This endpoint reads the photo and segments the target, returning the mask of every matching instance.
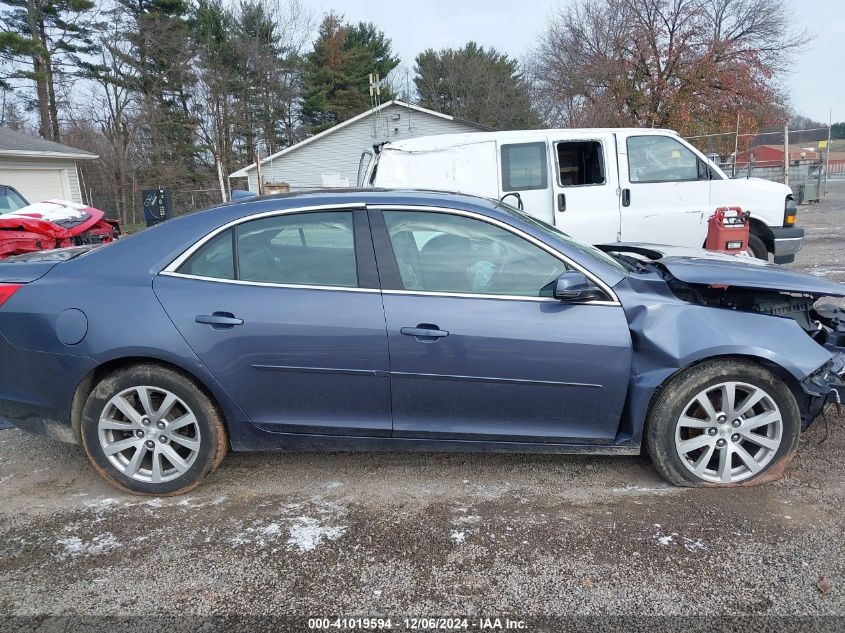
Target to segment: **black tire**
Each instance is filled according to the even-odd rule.
[[[83,409],[81,429],[82,442],[87,455],[95,469],[111,484],[124,491],[141,495],[167,496],[182,494],[194,488],[220,464],[228,449],[228,437],[222,415],[210,398],[191,380],[179,372],[167,367],[151,364],[143,364],[125,368],[107,376],[97,384],[88,398]],[[146,440],[157,440],[190,455],[182,462],[183,472],[174,473],[176,462],[158,461],[159,469],[170,466],[172,479],[165,481],[141,481],[126,474],[112,462],[106,454],[100,435],[100,417],[106,417],[106,407],[110,410],[109,418],[116,417],[112,398],[136,388],[156,394],[171,393],[176,399],[173,416],[191,413],[195,422],[189,426],[194,435],[186,435],[183,440],[194,441],[199,445],[189,450],[173,438],[173,430],[168,438],[161,439],[158,435],[165,435],[166,431],[157,431],[153,425],[146,427],[148,433],[157,433]],[[144,432],[145,428],[131,422],[128,416],[119,422],[130,425],[131,431],[107,431],[112,442],[133,439],[138,431]],[[136,448],[128,447],[121,458],[130,462]],[[153,441],[154,450],[145,449],[150,461],[161,447]],[[177,426],[178,420],[167,420],[168,415],[163,415],[161,421]],[[135,405],[135,411],[143,421],[143,406]],[[163,408],[163,403],[158,401],[159,411]],[[152,473],[151,464],[147,469]]]
[[[764,261],[768,261],[768,250],[763,240],[759,236],[752,232],[749,237],[749,242],[748,247],[753,256]]]
[[[791,460],[799,442],[801,425],[800,414],[794,395],[780,378],[762,366],[752,362],[733,359],[718,359],[703,362],[690,368],[674,377],[659,390],[652,402],[647,419],[644,435],[645,448],[659,473],[669,482],[678,486],[714,486],[753,485],[776,479]],[[739,482],[713,482],[697,476],[683,462],[675,443],[677,426],[683,413],[689,413],[688,404],[702,391],[728,381],[743,383],[763,390],[778,407],[782,426],[780,444],[767,464],[757,473]]]

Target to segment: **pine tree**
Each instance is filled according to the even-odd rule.
[[[522,129],[535,127],[540,123],[531,106],[528,87],[523,78],[517,61],[491,48],[485,49],[472,41],[460,49],[427,50],[417,55],[414,82],[420,97],[420,104],[424,107],[499,129]]]
[[[56,88],[59,81],[81,76],[87,67],[81,56],[92,53],[96,48],[91,36],[96,26],[95,2],[89,0],[6,0],[1,3],[0,20],[3,24],[3,31],[0,35],[0,55],[11,62],[12,67],[2,82],[5,87],[9,87],[9,80],[20,79],[33,81],[36,91],[36,105],[39,115],[39,134],[45,138],[55,140],[60,139],[59,102]]]
[[[399,63],[399,59],[392,56],[390,40],[372,24],[363,22],[352,26],[344,24],[342,16],[330,12],[323,20],[313,50],[307,57],[305,66],[302,117],[314,133],[321,131],[364,112],[370,107],[369,84],[369,74],[378,73],[382,79]],[[392,96],[382,90],[383,99],[388,99]]]

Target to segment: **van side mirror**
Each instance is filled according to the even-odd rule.
[[[591,283],[583,273],[576,271],[566,271],[557,278],[554,289],[554,298],[558,300],[571,303],[575,303],[603,299],[604,295],[601,290]]]

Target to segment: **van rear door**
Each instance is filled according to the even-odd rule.
[[[619,190],[615,137],[613,133],[590,133],[584,137],[552,139],[554,203],[554,225],[577,239],[591,244],[617,241],[620,230],[620,211]]]
[[[711,184],[707,162],[678,138],[669,134],[635,134],[619,138],[620,176],[622,182],[621,239],[627,242],[643,242],[702,248],[705,242],[707,227],[706,223],[710,213],[710,196]]]

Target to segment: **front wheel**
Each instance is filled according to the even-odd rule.
[[[670,381],[657,396],[648,415],[645,440],[647,450],[660,474],[674,485],[732,485],[758,483],[769,480],[781,471],[797,448],[800,434],[800,414],[795,398],[787,386],[776,376],[761,366],[749,362],[726,359],[706,362],[691,368]]]
[[[754,257],[768,262],[768,250],[764,241],[757,235],[753,233],[750,233],[748,246],[749,250]]]
[[[184,375],[169,368],[153,365],[139,365],[119,370],[100,381],[89,396],[83,409],[82,438],[85,451],[97,471],[109,482],[119,488],[136,494],[163,495],[181,494],[197,486],[222,460],[228,447],[228,437],[220,413],[205,393]]]

